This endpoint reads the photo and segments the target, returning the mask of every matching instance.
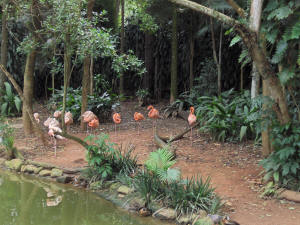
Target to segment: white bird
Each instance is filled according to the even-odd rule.
[[[38,122],[36,123],[40,123],[39,114],[40,113],[35,113],[33,115],[35,120]]]

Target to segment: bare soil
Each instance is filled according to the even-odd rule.
[[[175,166],[180,168],[184,177],[196,176],[200,174],[205,178],[209,176],[211,179],[212,185],[216,188],[216,192],[225,200],[226,212],[233,219],[244,225],[300,225],[300,204],[290,202],[283,200],[267,199],[262,199],[259,197],[262,184],[260,172],[263,170],[258,164],[262,158],[260,154],[261,150],[259,147],[254,147],[253,143],[249,142],[238,144],[219,143],[211,140],[209,136],[193,132],[192,142],[188,133],[184,138],[173,143],[177,150],[177,162]],[[141,123],[140,135],[138,135],[137,128],[137,124],[133,119],[133,115],[135,111],[142,112],[146,118],[147,113],[146,108],[138,107],[136,102],[124,102],[121,106],[122,123],[117,126],[117,133],[114,132],[114,126],[110,120],[105,123],[101,123],[99,128],[94,132],[97,134],[104,132],[109,134],[111,141],[116,143],[123,148],[131,144],[135,146],[134,152],[137,156],[140,163],[143,163],[147,158],[149,154],[157,148],[153,141],[152,121],[148,118]],[[24,137],[21,118],[12,120],[13,125],[16,129],[16,145],[23,153],[26,157],[37,161],[41,161],[50,163],[67,168],[75,168],[87,165],[84,148],[75,142],[70,140],[62,140],[58,141],[57,157],[54,156],[54,151],[51,145],[48,148],[43,146],[36,136],[28,137]],[[157,126],[161,135],[175,135],[184,130],[188,127],[187,122],[181,119],[158,119]],[[48,110],[42,105],[35,105],[35,111],[40,113],[42,123],[49,115]],[[82,138],[86,138],[87,134],[79,130],[79,124],[71,125],[70,133]],[[163,104],[155,105],[156,108],[161,109]]]

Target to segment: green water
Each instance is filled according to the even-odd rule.
[[[157,225],[164,224],[159,221],[151,218],[142,218],[119,209],[111,203],[99,197],[91,192],[76,189],[69,186],[36,179],[29,176],[20,175],[4,172],[0,170],[0,225],[130,225],[140,225],[144,224],[151,225]]]

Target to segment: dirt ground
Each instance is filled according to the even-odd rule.
[[[226,201],[227,212],[231,218],[237,221],[242,225],[300,225],[300,204],[286,201],[273,199],[265,200],[259,197],[259,190],[261,185],[260,178],[261,168],[257,165],[261,159],[260,148],[254,147],[253,143],[233,144],[213,142],[209,136],[193,132],[193,143],[191,146],[190,132],[184,138],[173,143],[177,150],[177,164],[174,166],[180,168],[184,177],[190,177],[194,175],[200,174],[205,177],[210,176],[217,193]],[[138,107],[136,102],[124,102],[121,107],[122,123],[117,126],[117,133],[114,132],[114,125],[109,121],[106,123],[101,123],[99,128],[95,131],[97,135],[102,132],[109,133],[111,141],[116,143],[124,148],[130,144],[135,146],[134,152],[141,163],[146,160],[150,152],[154,151],[156,147],[153,141],[152,121],[148,118],[141,123],[140,136],[137,132],[137,124],[133,119],[134,112],[137,111],[147,115],[146,107]],[[60,140],[58,143],[57,157],[54,157],[54,150],[50,147],[44,148],[36,136],[24,138],[21,118],[13,120],[16,131],[16,146],[23,152],[26,157],[34,160],[47,162],[67,168],[75,168],[84,166],[88,163],[85,160],[85,151],[83,147],[71,140]],[[156,126],[159,127],[159,134],[175,135],[184,130],[188,127],[187,122],[181,119],[159,119]],[[47,109],[40,105],[36,105],[35,111],[40,113],[42,123],[49,115]],[[69,132],[79,137],[83,138],[88,134],[80,132],[78,125],[72,125]],[[158,109],[162,109],[162,105],[155,105]]]

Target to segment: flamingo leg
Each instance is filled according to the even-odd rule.
[[[140,122],[138,122],[138,136],[139,134]]]
[[[115,125],[115,137],[116,135],[116,123]]]
[[[193,135],[192,130],[193,128],[191,126],[191,147],[193,144]]]
[[[55,136],[54,138],[54,143],[55,157],[56,157],[57,143]]]

